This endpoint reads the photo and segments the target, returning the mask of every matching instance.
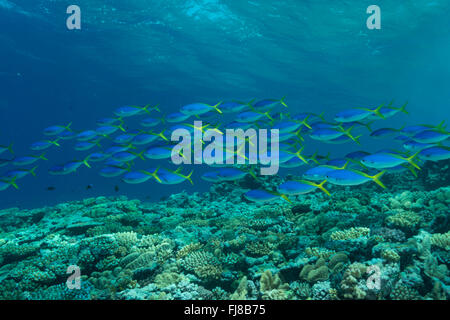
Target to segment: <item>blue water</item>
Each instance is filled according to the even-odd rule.
[[[450,1],[444,0],[386,1],[348,1],[243,1],[239,0],[139,1],[106,1],[78,0],[82,15],[82,30],[70,31],[65,26],[67,1],[24,0],[20,1],[0,0],[0,146],[13,142],[17,154],[30,154],[29,145],[42,137],[42,130],[49,125],[73,123],[73,128],[80,130],[94,128],[97,118],[111,116],[114,109],[122,105],[160,104],[164,112],[172,112],[189,103],[199,101],[214,104],[221,100],[233,99],[244,100],[285,97],[292,112],[324,112],[331,117],[338,110],[355,107],[371,107],[394,100],[397,107],[409,100],[409,117],[402,114],[384,122],[383,126],[400,126],[404,124],[425,123],[436,124],[443,120],[449,120],[450,86]],[[81,157],[66,144],[61,149],[53,148],[47,153],[48,163],[40,162],[37,178],[27,177],[20,181],[20,190],[9,189],[0,193],[0,209],[12,206],[32,207],[102,195],[125,194],[129,197],[156,200],[161,197],[184,189],[189,192],[205,190],[210,186],[197,179],[196,185],[161,186],[151,182],[143,185],[126,185],[118,179],[106,179],[96,174],[96,169],[81,168],[76,174],[65,176],[51,176],[46,172],[49,166]],[[382,30],[368,30],[366,26],[366,8],[375,2],[380,6],[382,15]],[[307,146],[309,151],[331,152],[336,156],[358,148],[354,145],[336,146],[311,144]],[[384,143],[362,138],[362,148],[369,151],[384,147]],[[85,190],[90,183],[94,188]]]

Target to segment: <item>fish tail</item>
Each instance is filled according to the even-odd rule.
[[[17,186],[16,181],[17,177],[13,177],[10,181],[6,182],[11,185],[16,189],[19,189],[18,184]]]
[[[160,113],[161,113],[161,110],[159,108],[159,104],[157,105],[153,107],[152,106],[152,110],[154,110]]]
[[[361,161],[353,159],[348,159],[348,161],[347,165],[351,162],[358,165],[359,166],[363,168],[367,168]],[[345,168],[346,167],[342,168],[345,169]]]
[[[345,164],[341,167],[337,168],[340,170],[342,170],[346,169],[350,161],[351,160],[347,160]]]
[[[38,167],[39,166],[37,166],[33,167],[33,168],[29,170],[29,173],[33,175],[35,177],[36,177],[36,173],[35,172]]]
[[[301,123],[307,127],[308,129],[312,129],[312,127],[307,123],[309,122],[307,122],[310,116],[309,114]]]
[[[168,141],[170,140],[166,137],[165,137],[164,133],[166,130],[165,129],[159,133],[158,136],[162,138],[164,140]]]
[[[292,204],[292,202],[288,197],[288,196],[284,194],[280,194],[279,196],[284,200],[291,204]]]
[[[86,167],[91,168],[90,163],[89,165],[88,161],[90,157],[90,155],[86,157],[83,161],[84,165],[86,165]]]
[[[269,120],[271,120],[272,123],[276,122],[275,121],[270,115],[268,110],[267,112],[263,113]]]
[[[301,134],[301,128],[295,132],[295,136],[296,136],[298,137],[300,141],[304,141],[304,139]]]
[[[447,132],[445,130],[446,125],[445,127],[445,120],[444,120],[436,126],[434,128],[438,131],[442,133],[443,133]]]
[[[193,169],[187,176],[183,176],[184,178],[188,180],[191,184],[192,185],[194,185],[193,181],[191,177],[194,171]]]
[[[65,130],[72,131],[71,127],[72,123],[73,122],[71,122],[63,128],[67,129]]]
[[[288,108],[288,107],[284,100],[285,100],[286,97],[284,96],[280,99],[280,103],[285,107]]]
[[[149,104],[147,105],[142,108],[141,109],[150,115],[151,111],[156,111],[160,113],[161,113],[161,110],[159,108],[159,104],[155,105],[156,106],[152,106]],[[150,107],[150,111],[149,109]]]
[[[157,174],[160,168],[159,166],[154,172],[149,175],[153,176],[159,183],[162,183],[161,179],[159,178],[158,174]]]
[[[303,145],[295,154],[297,157],[305,163],[308,164],[308,162],[301,154],[305,147]]]
[[[317,150],[312,156],[307,159],[311,161],[312,161],[317,164],[319,164],[319,161],[317,159]]]
[[[49,160],[45,157],[46,152],[45,154],[45,152],[43,153],[39,156],[39,160],[40,159],[47,161]]]
[[[219,102],[219,103],[213,106],[210,106],[220,114],[224,113],[218,108],[222,103],[222,101]]]
[[[383,183],[379,180],[381,177],[386,171],[382,171],[377,174],[371,177],[373,181],[383,188],[383,189],[387,189],[386,188]]]
[[[248,173],[256,180],[259,181],[259,180],[255,172],[254,171],[253,167],[249,167]]]
[[[416,178],[418,177],[417,173],[414,167],[415,166],[410,165],[412,166],[407,166],[407,167]]]
[[[59,139],[57,139],[53,141],[49,141],[50,143],[58,147],[60,147],[60,144],[58,142]]]
[[[323,121],[325,121],[324,116],[325,112],[323,112],[318,115],[316,116],[319,118]]]
[[[164,114],[163,114],[161,118],[159,118],[162,124],[165,124],[166,122],[166,118]]]
[[[321,184],[312,183],[312,185],[316,186],[318,188],[329,196],[331,196],[330,192],[326,189],[324,188],[324,184],[328,181],[326,180],[325,180],[320,183]]]
[[[409,115],[409,113],[406,109],[407,104],[408,106],[408,100],[406,103],[399,108],[399,111],[405,114]]]
[[[136,145],[135,147],[131,142],[129,144],[124,147],[126,147],[130,149],[137,149]]]
[[[351,127],[346,130],[345,130],[340,126],[341,129],[345,131],[342,132],[346,135],[352,140],[358,144],[359,146],[360,144],[359,140],[358,140],[360,136],[359,136],[355,138],[351,133],[351,130],[355,127],[353,126]]]
[[[142,151],[136,155],[142,160],[146,160],[145,159],[143,155],[145,151],[144,149],[143,151]]]
[[[381,108],[385,105],[383,104],[382,104],[379,106],[374,110],[369,110],[378,116],[383,119],[385,119],[385,116],[380,112]]]
[[[414,161],[414,160],[420,152],[419,150],[418,152],[417,152],[413,155],[405,159],[410,164],[414,167],[419,170],[421,170],[421,169]]]
[[[117,125],[117,129],[118,127],[122,132],[126,132],[127,131],[123,128],[124,122],[120,117],[119,119],[120,123]]]
[[[251,108],[252,108],[252,104],[254,103],[256,99],[252,99],[248,102],[243,102],[237,101],[237,102],[247,106]]]
[[[7,148],[10,153],[13,154],[14,154],[13,145],[15,143],[10,143]]]
[[[367,128],[369,132],[372,132],[373,131],[371,127],[371,126],[374,122],[375,121],[370,121],[366,123],[360,123]]]

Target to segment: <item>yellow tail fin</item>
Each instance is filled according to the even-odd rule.
[[[224,113],[218,108],[222,103],[222,101],[217,104],[213,106],[210,106],[220,114]]]
[[[33,175],[35,178],[36,176],[35,170],[39,167],[37,166],[36,166],[29,170],[29,173]]]
[[[382,171],[377,174],[371,177],[375,183],[376,183],[384,189],[386,189],[386,188],[383,183],[379,180],[381,177],[386,171]]]
[[[288,108],[287,104],[284,102],[285,98],[285,96],[284,96],[280,99],[280,103],[285,107]]]

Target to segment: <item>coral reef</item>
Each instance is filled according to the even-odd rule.
[[[12,208],[0,211],[0,299],[274,299],[312,299],[316,300],[355,299],[449,299],[450,228],[449,221],[450,188],[447,181],[440,178],[448,176],[447,172],[439,173],[440,168],[430,165],[424,169],[433,179],[410,180],[401,175],[390,174],[386,180],[387,190],[382,192],[375,186],[365,185],[357,189],[331,187],[332,198],[318,192],[291,198],[292,204],[280,199],[269,204],[244,202],[239,195],[251,184],[250,180],[214,184],[209,192],[189,194],[183,192],[154,203],[130,200],[125,197],[100,197],[65,203],[52,207],[31,210]],[[72,273],[68,271],[70,265],[80,269],[80,288],[70,288],[67,282]],[[275,187],[282,177],[265,178],[262,183],[268,188]]]

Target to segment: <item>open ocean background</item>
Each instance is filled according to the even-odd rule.
[[[31,143],[41,139],[43,129],[51,125],[73,123],[74,130],[96,128],[96,119],[111,116],[115,108],[124,105],[160,104],[164,113],[177,111],[183,105],[194,102],[214,103],[232,99],[244,100],[285,97],[292,112],[325,112],[329,117],[339,110],[357,107],[372,107],[395,100],[395,107],[408,101],[409,117],[402,114],[383,122],[382,127],[400,127],[404,124],[437,123],[450,118],[450,2],[446,0],[375,1],[353,0],[340,1],[322,0],[259,1],[223,0],[156,0],[110,1],[78,0],[74,2],[55,0],[0,0],[0,145],[7,145],[13,141],[16,155],[34,154],[28,148]],[[20,191],[11,188],[0,193],[0,209],[13,206],[35,207],[102,195],[124,194],[131,198],[157,200],[166,195],[184,190],[190,192],[207,190],[210,186],[197,178],[193,187],[186,183],[175,186],[162,186],[152,182],[139,185],[126,185],[118,179],[106,179],[96,173],[96,167],[90,170],[83,167],[74,174],[67,176],[50,176],[46,170],[52,165],[81,157],[77,151],[71,150],[69,141],[61,148],[52,148],[47,154],[49,162],[40,162],[36,178],[28,177],[20,181]],[[72,4],[81,6],[82,30],[69,32],[66,27],[66,7]],[[366,26],[366,8],[372,4],[380,5],[382,15],[382,30],[368,30]],[[353,145],[338,146],[319,144],[318,148],[309,139],[307,151],[331,152],[336,157],[359,147]],[[361,149],[372,152],[386,145],[363,137]],[[94,188],[85,190],[90,183]]]

